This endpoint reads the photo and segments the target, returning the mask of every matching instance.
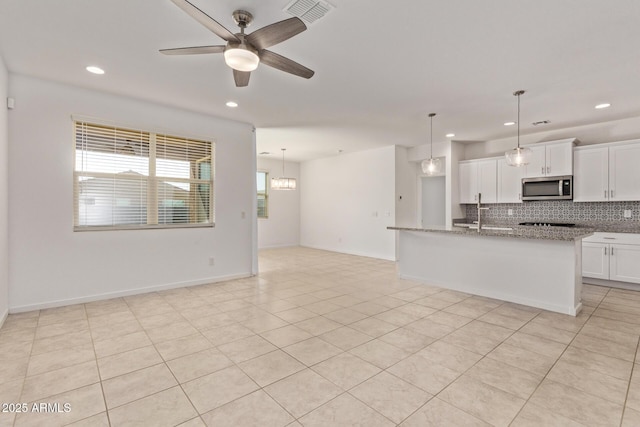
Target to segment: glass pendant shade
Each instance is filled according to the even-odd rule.
[[[517,147],[505,153],[506,160],[508,165],[511,166],[518,167],[526,165],[530,162],[532,154],[532,150],[528,148],[524,147]]]
[[[524,90],[520,90],[513,93],[513,95],[517,97],[518,101],[517,118],[517,147],[512,150],[505,152],[506,161],[509,166],[518,167],[527,165],[530,161],[532,156],[532,150],[528,148],[524,147],[520,147],[520,96],[526,92]]]
[[[440,159],[436,158],[430,158],[422,161],[421,165],[423,173],[430,176],[440,174],[441,172],[441,163]]]
[[[235,47],[233,48],[227,48],[224,52],[225,61],[228,66],[235,70],[245,72],[254,71],[258,66],[260,60],[257,54],[252,51],[242,47]]]
[[[272,178],[271,183],[271,188],[277,190],[296,190],[296,178],[288,178],[282,177],[280,178]]]

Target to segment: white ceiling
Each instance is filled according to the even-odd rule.
[[[164,56],[157,49],[224,43],[168,0],[49,1],[41,0],[0,0],[0,53],[10,71],[119,94],[123,94],[253,124],[258,128],[258,151],[270,151],[278,159],[281,147],[287,147],[287,160],[301,160],[332,155],[339,149],[347,152],[393,144],[412,146],[428,142],[428,112],[436,112],[433,141],[445,140],[444,133],[455,132],[455,140],[477,141],[512,136],[516,129],[504,127],[503,122],[516,119],[515,89],[528,90],[522,98],[522,133],[528,133],[630,117],[640,116],[640,24],[640,0],[482,0],[331,0],[337,8],[301,34],[270,49],[317,71],[310,81],[263,66],[253,72],[248,88],[235,88],[231,70],[224,64],[222,55]],[[289,17],[282,9],[291,0],[190,0],[235,33],[231,12],[240,7],[256,16],[250,31]],[[105,76],[90,75],[83,69],[91,64],[105,68]],[[548,119],[553,122],[542,129],[532,127],[531,122]],[[602,101],[614,104],[610,109],[596,111],[593,107]],[[223,104],[232,99],[241,105],[231,110]]]

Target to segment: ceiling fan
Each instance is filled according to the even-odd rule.
[[[218,36],[227,42],[227,45],[202,46],[167,49],[161,49],[160,52],[167,55],[178,55],[201,54],[224,53],[226,64],[233,69],[234,80],[237,87],[244,87],[248,85],[251,72],[257,68],[260,62],[282,71],[308,79],[314,75],[314,71],[274,52],[267,50],[267,48],[282,42],[308,29],[303,21],[296,17],[284,20],[267,26],[248,34],[243,33],[253,20],[251,13],[243,10],[237,10],[233,12],[233,17],[240,29],[240,33],[234,34],[187,0],[170,0],[197,21]]]

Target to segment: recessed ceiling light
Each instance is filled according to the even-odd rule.
[[[100,75],[105,74],[105,71],[102,69],[96,66],[88,66],[87,65],[86,70],[94,74],[96,74]]]
[[[238,103],[237,103],[233,101],[228,101],[227,103],[226,101],[226,106],[231,107],[229,108],[234,108],[238,107]]]
[[[446,137],[450,138],[455,136],[455,134],[453,133],[449,133],[445,135],[447,136]]]
[[[612,105],[609,103],[601,103],[603,104],[599,104],[594,107],[597,109],[602,109],[610,107]]]
[[[505,121],[504,126],[511,126],[516,124],[516,122],[511,121],[510,122],[506,122]]]

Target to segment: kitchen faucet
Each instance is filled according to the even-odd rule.
[[[477,202],[477,213],[478,221],[477,219],[478,227],[477,229],[479,233],[480,232],[482,227],[481,212],[483,210],[487,210],[490,208],[488,207],[481,207],[481,193],[478,193]]]

